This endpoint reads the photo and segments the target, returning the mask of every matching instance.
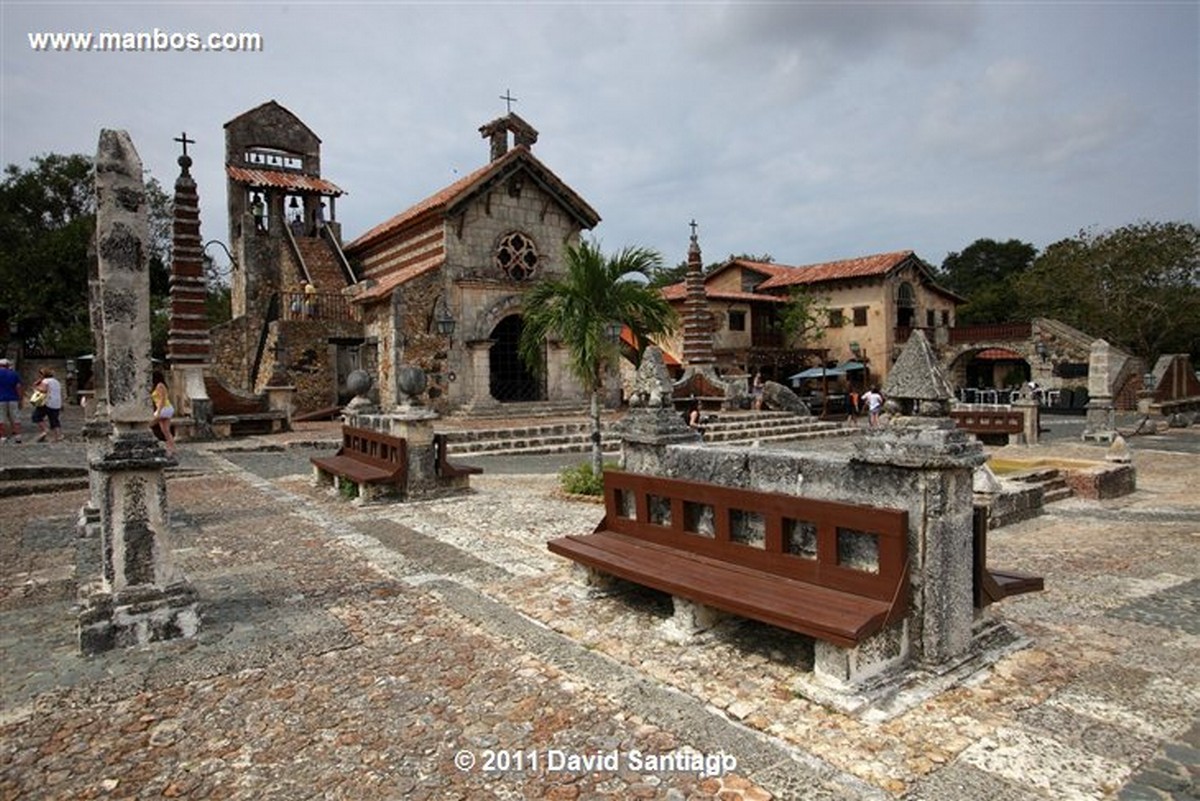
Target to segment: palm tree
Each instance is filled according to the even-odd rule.
[[[662,264],[662,258],[656,251],[640,247],[627,247],[615,255],[606,258],[597,243],[585,241],[567,247],[564,253],[565,273],[547,277],[534,286],[523,298],[524,327],[518,345],[521,358],[532,371],[544,370],[543,356],[545,340],[552,335],[562,341],[569,353],[569,369],[590,397],[590,409],[593,471],[598,477],[603,469],[600,426],[600,396],[606,367],[615,364],[620,357],[619,342],[610,337],[608,330],[613,323],[626,325],[632,330],[641,351],[652,336],[675,330],[676,318],[674,311],[658,291],[631,277],[647,275]]]

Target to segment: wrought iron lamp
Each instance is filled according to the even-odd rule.
[[[452,337],[456,327],[456,321],[450,312],[445,302],[444,297],[439,297],[434,313],[434,322],[438,333],[447,337]]]

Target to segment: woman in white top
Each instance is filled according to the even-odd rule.
[[[63,395],[61,383],[55,378],[53,370],[47,367],[39,369],[39,380],[34,386],[35,392],[39,392],[45,397],[41,405],[35,406],[32,417],[32,422],[38,426],[41,431],[35,441],[40,442],[45,441],[49,433],[53,441],[57,442],[62,440],[60,415],[63,404]]]

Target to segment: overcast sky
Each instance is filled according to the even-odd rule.
[[[979,238],[1020,239],[1041,248],[1086,228],[1109,229],[1144,220],[1200,222],[1200,4],[1196,2],[856,3],[51,3],[1,2],[0,162],[28,166],[30,157],[50,152],[94,154],[101,127],[127,129],[149,170],[169,189],[178,173],[176,136],[187,130],[201,198],[202,236],[226,240],[223,123],[272,98],[299,116],[322,140],[323,174],[349,193],[336,204],[348,240],[487,162],[488,146],[476,129],[504,112],[506,89],[518,99],[512,108],[541,133],[534,153],[593,206],[603,218],[594,233],[607,251],[637,244],[659,249],[668,265],[684,260],[693,217],[707,263],[734,253],[769,254],[780,263],[801,264],[910,248],[934,266]],[[34,52],[27,34],[46,31],[154,31],[167,32],[254,32],[262,35],[262,52]]]

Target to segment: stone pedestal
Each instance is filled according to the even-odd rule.
[[[672,596],[673,616],[662,625],[662,631],[669,640],[684,643],[711,629],[730,617],[727,612],[677,596]]]
[[[957,429],[950,418],[897,417],[886,427],[867,431],[857,450],[856,461],[915,471],[911,484],[923,487],[925,512],[919,528],[910,531],[908,546],[912,610],[908,619],[913,635],[919,638],[919,656],[923,661],[936,664],[965,653],[972,643],[973,601],[973,479],[975,470],[987,460],[982,445],[976,438]],[[826,672],[836,676],[853,669],[859,648],[846,652],[844,666],[835,670],[826,660]],[[870,664],[877,662],[887,643],[872,643]]]
[[[665,450],[670,445],[702,442],[702,434],[689,427],[672,405],[673,384],[666,369],[661,349],[656,346],[649,346],[644,353],[632,386],[629,413],[615,426],[621,441],[623,470],[662,476]]]
[[[818,680],[835,689],[847,689],[858,685],[905,663],[909,655],[909,636],[907,620],[889,627],[868,638],[852,648],[841,647],[819,639],[814,640],[813,674]]]
[[[1022,393],[1012,404],[1014,410],[1022,412],[1023,428],[1021,435],[1010,435],[1009,444],[1035,445],[1039,442],[1040,424],[1040,406],[1032,396]]]
[[[292,416],[294,409],[293,399],[296,391],[295,385],[269,385],[264,388],[267,398],[269,410],[285,412],[283,430],[290,431],[292,427]]]
[[[1088,441],[1111,442],[1115,436],[1115,415],[1113,403],[1113,382],[1116,372],[1112,348],[1105,340],[1099,339],[1092,343],[1089,353],[1088,391],[1090,400],[1087,405],[1085,430],[1082,435],[1083,440]]]
[[[406,498],[411,499],[421,499],[443,494],[446,488],[436,473],[436,454],[433,440],[434,432],[434,421],[441,418],[436,412],[424,407],[402,407],[387,416],[389,434],[407,440],[408,473]]]
[[[196,592],[174,565],[169,544],[166,481],[163,469],[174,464],[148,430],[117,434],[103,457],[88,465],[98,480],[100,498],[99,523],[102,575],[80,589],[77,633],[80,651],[86,654],[196,634],[200,624]]]
[[[207,393],[204,378],[205,367],[201,365],[185,365],[172,368],[171,386],[177,392],[173,402],[177,411],[191,419],[190,430],[177,430],[176,439],[201,440],[210,440],[215,437],[212,426],[213,416],[213,404]]]
[[[1085,428],[1081,436],[1084,441],[1112,442],[1117,434],[1115,427],[1115,412],[1111,397],[1107,396],[1092,396],[1087,405]]]

